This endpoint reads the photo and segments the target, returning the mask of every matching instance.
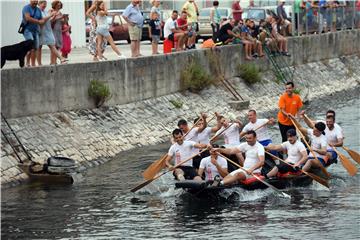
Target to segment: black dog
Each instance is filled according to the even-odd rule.
[[[8,46],[1,47],[1,69],[5,64],[6,60],[19,60],[19,65],[21,68],[24,67],[24,59],[26,55],[30,50],[34,48],[34,41],[32,40],[27,40],[16,44]]]

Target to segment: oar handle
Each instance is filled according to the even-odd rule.
[[[321,169],[327,176],[328,177],[330,177],[330,175],[324,167],[317,157],[315,153],[306,140],[305,136],[303,135],[301,131],[295,123],[293,119],[290,116],[290,119],[292,123],[295,127],[299,133],[304,142],[312,154],[315,160],[318,162]]]
[[[251,175],[257,179],[257,180],[261,182],[267,186],[280,193],[284,196],[289,198],[290,196],[287,194],[281,191],[277,188],[263,180],[256,175],[252,173],[250,173],[250,176]],[[244,168],[242,167],[238,164],[233,161],[225,156],[219,153],[218,152],[219,156],[221,156],[222,157],[236,166],[243,170],[249,174],[249,172]]]
[[[271,121],[269,119],[267,122],[254,129],[253,131],[255,131],[255,132],[265,126]],[[244,139],[245,138],[245,134],[243,137],[242,136],[240,140]]]
[[[235,123],[233,122],[229,124],[229,126],[224,129],[219,133],[213,136],[210,140],[210,142],[214,141],[215,139],[221,135]]]

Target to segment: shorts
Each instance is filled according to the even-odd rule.
[[[26,41],[27,40],[33,40],[34,42],[34,49],[39,49],[40,42],[39,39],[39,34],[36,30],[35,32],[29,30],[25,28],[23,35]]]
[[[326,165],[326,162],[323,158],[317,157],[317,158],[325,168]],[[309,157],[308,160],[313,160],[316,158],[312,157]]]
[[[177,168],[181,169],[184,173],[184,178],[188,180],[192,180],[193,179],[197,176],[199,176],[194,167],[188,166],[180,166]],[[175,177],[175,172],[173,174]]]
[[[171,41],[174,41],[174,33],[171,33],[170,36],[169,34],[167,39]]]
[[[159,43],[160,39],[160,35],[152,35],[152,43],[157,43],[155,44]]]
[[[129,23],[128,28],[130,39],[132,41],[141,41],[142,35],[142,28],[136,25],[135,26],[131,26]]]
[[[102,37],[106,37],[110,36],[110,34],[108,26],[100,25],[101,26],[97,26],[96,30],[96,34],[99,35],[104,36]]]
[[[232,38],[233,37],[228,34],[223,34],[225,35],[220,35],[219,37],[219,41],[223,42],[224,44],[227,40],[232,39]]]
[[[250,175],[245,171],[242,169],[238,169],[234,171],[233,171],[228,175],[233,176],[234,176],[239,173],[243,173],[246,177],[246,179],[250,178],[253,176],[251,175]],[[262,171],[258,169],[257,170],[253,172],[253,174],[258,173],[259,173]]]
[[[338,157],[337,153],[333,150],[327,150],[327,153],[330,153],[330,157],[331,156],[329,160],[336,160]]]

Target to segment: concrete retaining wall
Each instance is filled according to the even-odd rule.
[[[179,81],[181,72],[191,59],[196,58],[208,70],[211,66],[211,60],[212,50],[198,50],[151,57],[92,63],[85,63],[54,66],[48,66],[26,69],[7,69],[1,71],[1,111],[9,118],[64,111],[93,108],[94,105],[87,92],[91,80],[101,80],[108,84],[113,95],[107,105],[112,106],[161,96],[179,91],[180,87]],[[335,58],[346,55],[360,53],[360,30],[349,30],[347,31],[302,37],[296,37],[289,39],[289,49],[292,57],[287,59],[290,65],[295,65]],[[221,68],[228,79],[237,75],[237,65],[244,62],[242,47],[238,45],[221,47],[215,50],[221,62]],[[265,70],[271,67],[266,59],[256,61]]]

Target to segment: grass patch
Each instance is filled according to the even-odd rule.
[[[247,84],[253,84],[261,81],[261,76],[259,67],[252,63],[248,64],[242,64],[238,66],[238,68],[240,75],[241,78],[244,79]]]
[[[211,77],[203,68],[197,61],[192,60],[189,64],[181,73],[180,79],[181,81],[181,88],[183,91],[188,90],[195,93],[199,93],[199,92],[213,83],[213,79]]]
[[[96,107],[100,107],[108,100],[112,97],[109,87],[103,82],[96,80],[91,80],[90,83],[90,85],[88,89],[88,95],[93,98],[95,103]]]
[[[169,100],[169,102],[173,104],[174,107],[178,109],[182,108],[183,104],[183,102],[179,100],[171,99],[173,100]]]

